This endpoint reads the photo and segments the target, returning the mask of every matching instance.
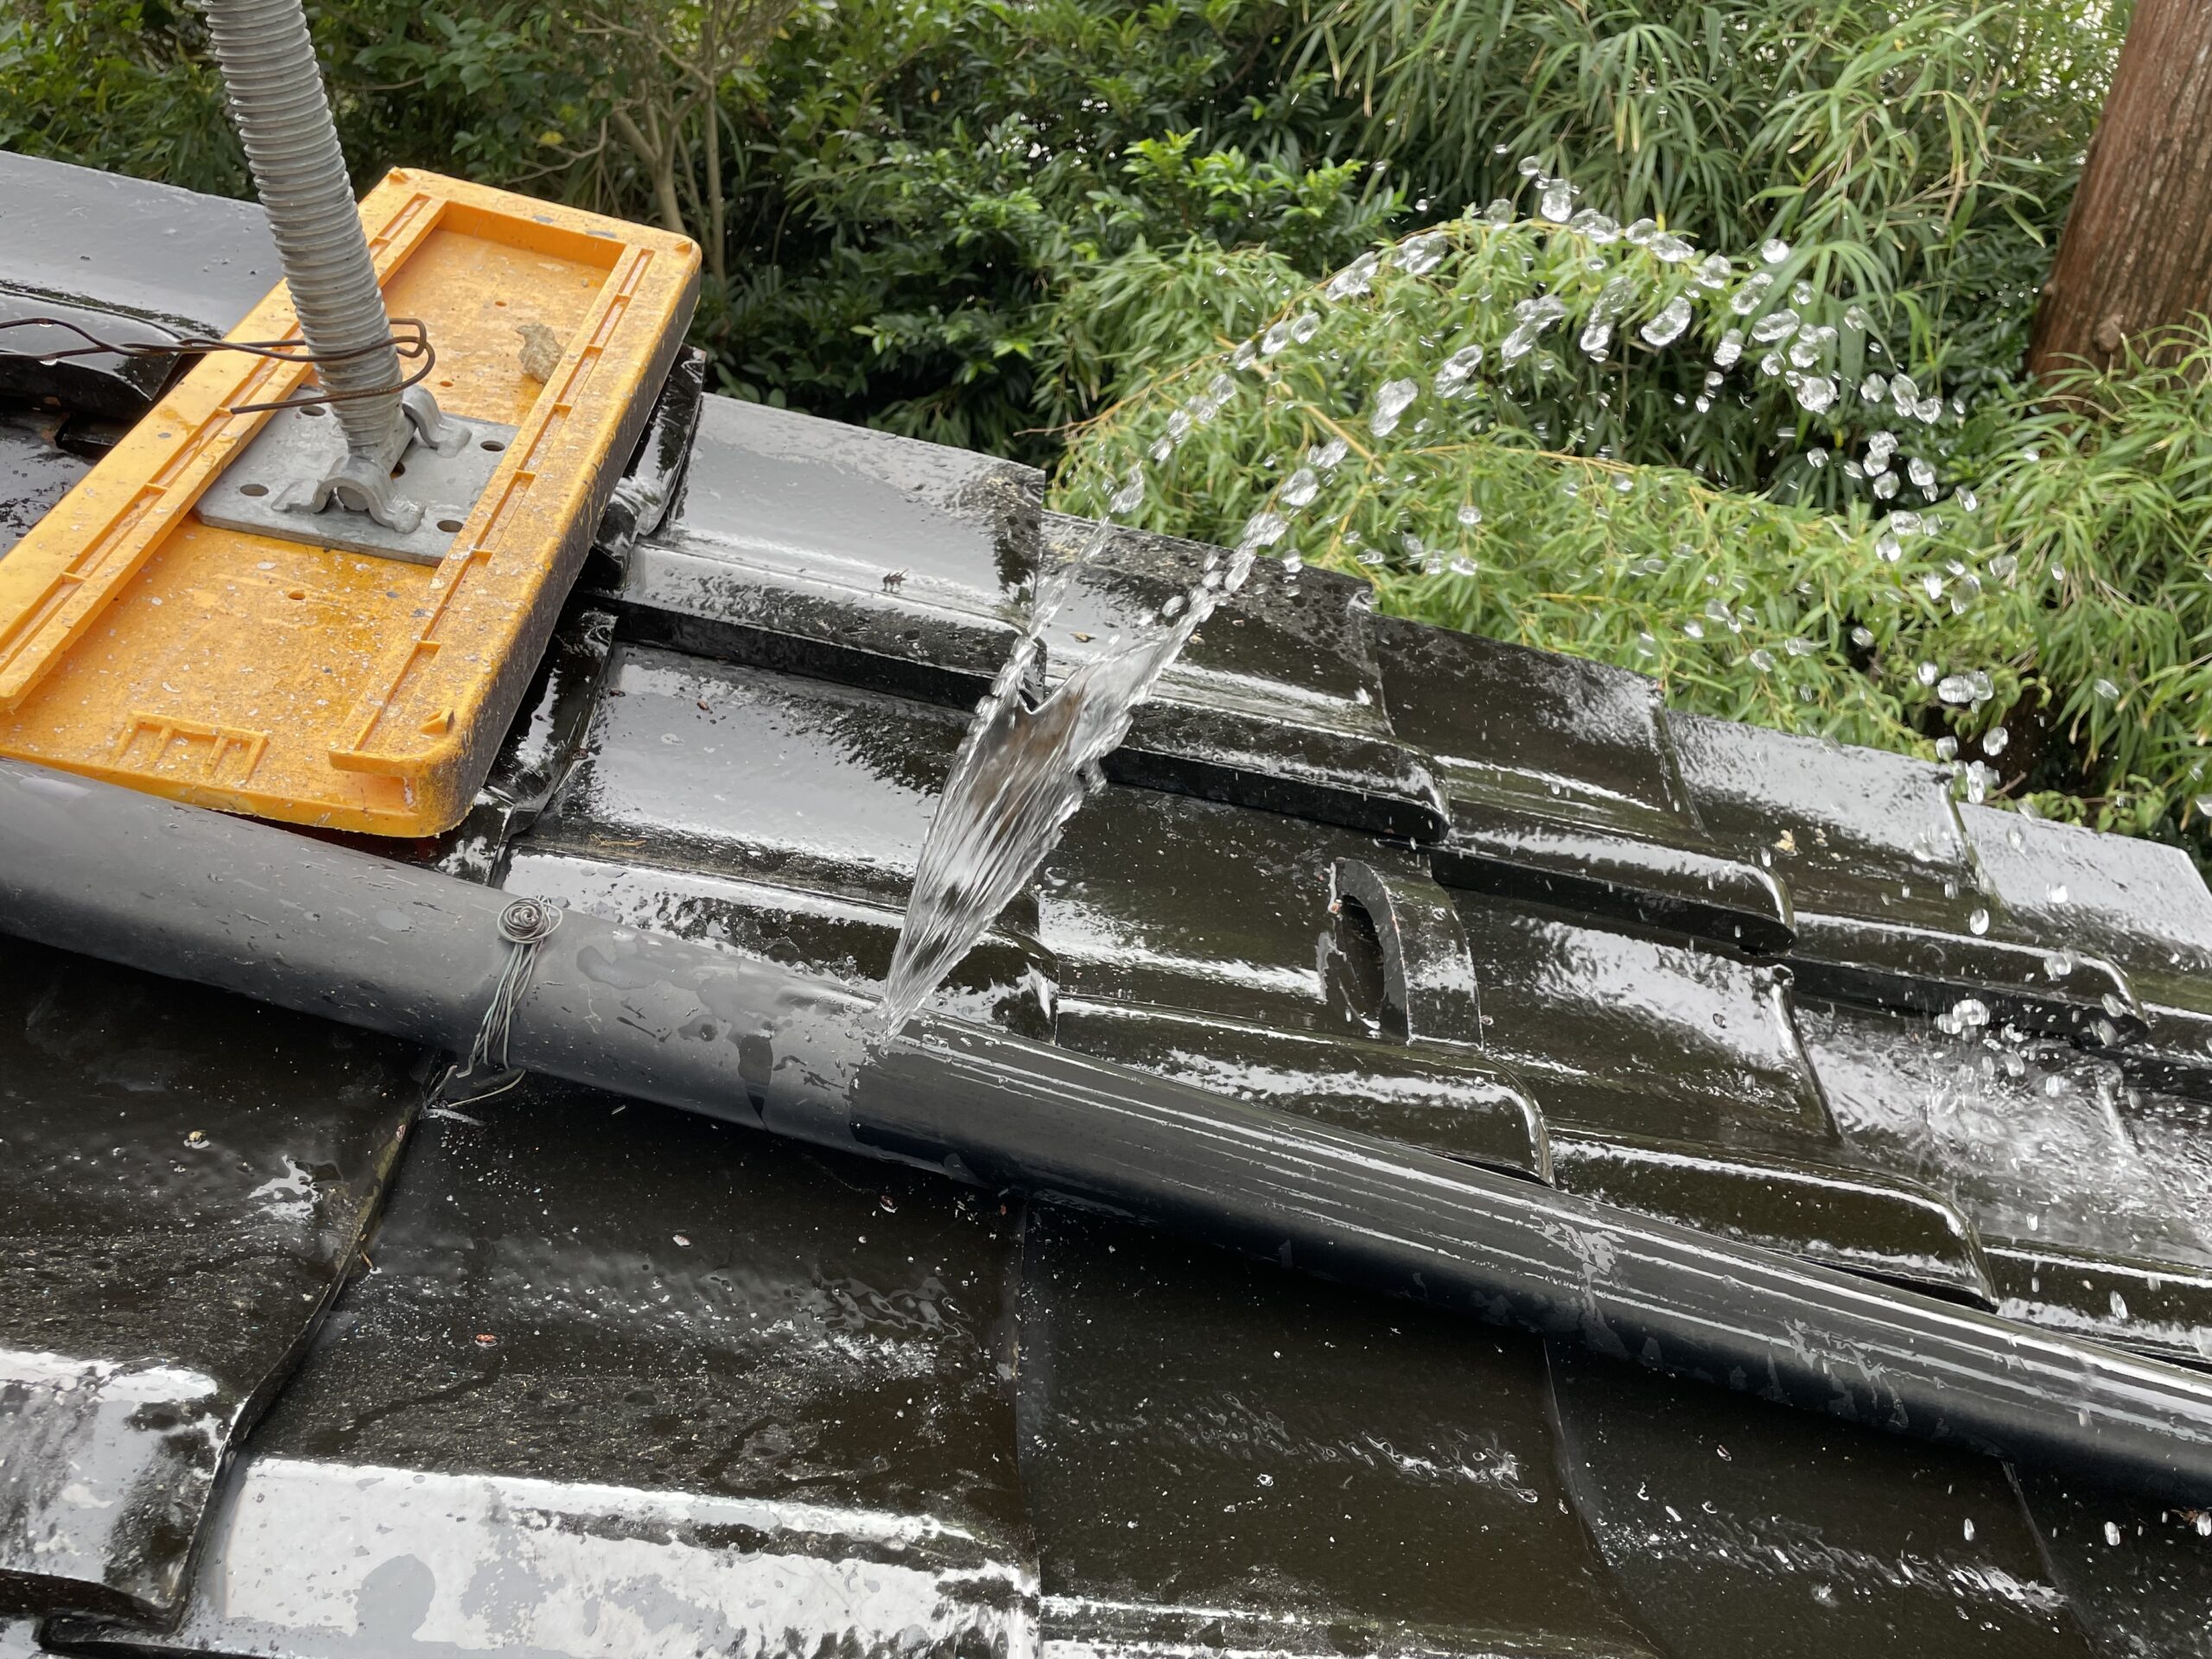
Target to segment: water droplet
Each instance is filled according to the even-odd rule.
[[[1656,257],[1666,263],[1675,264],[1685,262],[1695,257],[1695,249],[1689,242],[1670,232],[1661,232],[1654,235],[1646,245],[1648,251]]]
[[[1741,359],[1744,345],[1744,334],[1740,329],[1731,328],[1725,333],[1715,351],[1713,361],[1722,370],[1732,367]]]
[[[1458,510],[1457,518],[1459,524],[1470,527],[1478,525],[1483,520],[1482,509],[1471,503],[1461,505]]]
[[[1972,682],[1964,674],[1953,674],[1942,677],[1936,688],[1938,697],[1945,702],[1956,705],[1969,703],[1974,699]],[[1937,580],[1930,576],[1929,581]]]
[[[1801,321],[1797,313],[1788,308],[1770,313],[1759,318],[1751,329],[1751,338],[1758,343],[1767,344],[1783,339],[1796,330]]]
[[[1610,344],[1613,330],[1612,324],[1608,321],[1594,318],[1586,324],[1579,339],[1580,348],[1586,354],[1594,358],[1602,356]]]
[[[1255,513],[1247,520],[1241,535],[1238,551],[1246,551],[1270,545],[1281,538],[1288,528],[1288,522],[1281,514],[1262,511]]]
[[[1518,171],[1524,177],[1535,177],[1541,172],[1541,163],[1539,158],[1534,156],[1522,157],[1518,165]]]
[[[1370,422],[1370,431],[1377,437],[1388,436],[1397,427],[1404,411],[1417,397],[1419,389],[1416,382],[1409,378],[1384,383],[1378,390],[1376,397],[1376,406]]]
[[[204,1130],[195,1128],[188,1132],[184,1138],[185,1145],[194,1149],[205,1147],[210,1140]]]
[[[1453,353],[1439,369],[1433,382],[1433,390],[1440,397],[1450,397],[1462,389],[1483,361],[1484,347],[1478,343],[1466,346]]]
[[[1692,306],[1687,296],[1678,295],[1664,307],[1660,313],[1646,322],[1639,331],[1642,340],[1655,346],[1663,346],[1672,343],[1688,327],[1693,315]]]
[[[1987,934],[1991,923],[1990,912],[1985,908],[1977,907],[1969,913],[1968,925],[1970,931],[1977,937]]]
[[[1324,473],[1333,470],[1350,451],[1347,442],[1339,436],[1309,449],[1306,455],[1308,464]]]
[[[1541,196],[1540,211],[1544,218],[1554,222],[1566,222],[1573,213],[1573,187],[1565,179],[1554,179],[1545,185]]]
[[[2093,690],[2097,698],[2109,702],[2117,700],[2120,695],[2120,688],[2109,678],[2101,677],[2094,681]]]
[[[1286,480],[1281,491],[1281,500],[1293,507],[1301,507],[1311,503],[1319,493],[1319,480],[1312,467],[1300,467]]]
[[[1770,652],[1764,648],[1755,648],[1747,654],[1747,661],[1754,669],[1762,673],[1771,672],[1777,665],[1776,660]]]
[[[1731,311],[1738,315],[1747,315],[1759,308],[1774,281],[1771,272],[1761,271],[1753,274],[1740,286],[1730,302]]]
[[[1850,636],[1853,644],[1862,650],[1870,648],[1875,644],[1875,637],[1871,629],[1861,625],[1853,627]]]
[[[1568,227],[1602,246],[1621,239],[1622,231],[1618,222],[1592,209],[1586,208],[1575,214]]]
[[[2069,889],[2063,884],[2053,884],[2047,889],[2047,897],[2050,903],[2055,906],[2063,906],[2068,903],[2069,899]]]
[[[1975,1529],[1974,1521],[1968,1517],[1963,1523],[1963,1537],[1966,1541],[1973,1541],[1975,1536]]]
[[[1907,461],[1907,473],[1913,484],[1924,491],[1931,490],[1936,486],[1936,477],[1933,466],[1924,459],[1915,456]]]
[[[1981,745],[1985,755],[1993,758],[2002,753],[2009,743],[2009,733],[2002,725],[1993,728],[1982,735]]]
[[[1770,238],[1763,244],[1760,251],[1762,258],[1770,265],[1780,264],[1788,258],[1791,251],[1789,245],[1780,238]]]
[[[1341,301],[1363,296],[1370,292],[1373,276],[1380,264],[1380,255],[1371,251],[1363,254],[1336,275],[1324,289],[1325,296],[1332,301]]]
[[[1394,262],[1408,274],[1415,276],[1425,275],[1440,264],[1447,250],[1446,238],[1440,232],[1413,238],[1402,245]]]
[[[1817,414],[1826,411],[1834,403],[1836,393],[1835,382],[1826,377],[1808,377],[1795,389],[1798,403],[1807,412]]]
[[[2103,1534],[2108,1547],[2118,1547],[2122,1541],[2121,1530],[2116,1523],[2108,1520],[2103,1523]],[[2113,1303],[2120,1305],[2113,1309],[2116,1314],[2124,1316],[2125,1306],[2118,1292],[2113,1292],[2112,1297]]]
[[[1976,512],[1980,504],[1976,493],[1970,488],[1961,487],[1955,494],[1954,499],[1962,512],[1969,513]],[[2009,563],[2013,563],[2009,556],[2003,556]],[[2005,574],[2010,575],[2009,569]]]
[[[688,1249],[691,1247],[692,1240],[686,1235],[679,1232],[671,1235],[672,1242],[679,1248]]]

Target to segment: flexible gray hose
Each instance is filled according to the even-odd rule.
[[[317,356],[384,346],[322,364],[317,369],[326,391],[344,394],[397,385],[400,375],[389,323],[300,0],[204,0],[213,46],[226,82],[232,111],[276,245],[304,337]],[[353,455],[389,457],[396,447],[403,412],[397,391],[369,397],[343,397],[331,405]]]

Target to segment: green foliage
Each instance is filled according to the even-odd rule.
[[[2211,621],[2205,375],[2126,366],[2037,410],[2016,383],[2033,307],[2129,12],[2104,0],[308,0],[344,139],[363,184],[395,163],[426,166],[687,229],[708,244],[710,275],[696,329],[728,392],[1058,466],[1058,501],[1095,508],[1179,411],[1191,430],[1153,477],[1143,518],[1162,530],[1233,542],[1281,513],[1285,549],[1371,579],[1389,609],[1643,669],[1687,707],[1923,753],[1955,741],[1978,788],[2111,826],[2170,836],[2199,830]],[[173,0],[0,0],[0,144],[237,194],[247,185],[196,16]],[[1866,445],[1879,433],[1981,500],[1872,498]],[[1236,342],[1312,311],[1314,337],[1254,360],[1219,404],[1207,389]],[[1376,265],[1369,296],[1326,295],[1322,276],[1375,245],[1441,252]],[[1857,389],[1904,369],[1946,400],[1931,422]],[[1341,436],[1347,457],[1295,505],[1300,457]],[[1372,429],[1377,387],[1409,378],[1419,394],[1394,429]],[[1484,364],[1439,393],[1438,366],[1472,343]],[[1678,338],[1643,334],[1677,300],[1693,313]],[[1765,330],[1714,385],[1730,331]],[[1731,256],[1724,270],[1680,253],[1667,232]],[[1534,318],[1525,355],[1500,349]]]
[[[1510,191],[1523,155],[1573,179],[1592,202],[1624,220],[1648,214],[1712,247],[1743,251],[1775,235],[1796,247],[1796,264],[1825,288],[1849,289],[1914,360],[1965,390],[2011,374],[2022,355],[2034,293],[2081,162],[2130,10],[2106,0],[1313,0],[1301,49],[1348,98],[1338,131],[1397,167],[1410,189],[1452,209]]]
[[[743,162],[762,191],[725,315],[715,323],[728,389],[946,442],[1048,461],[1057,448],[1044,429],[1085,410],[1120,336],[1070,309],[1070,291],[1116,260],[1264,245],[1310,276],[1349,256],[1376,233],[1396,205],[1350,163],[1313,165],[1306,146],[1315,124],[1263,56],[1281,9],[1239,0],[1172,0],[1132,8],[1071,0],[930,8],[889,0],[858,0],[772,50],[759,70],[767,93]]]
[[[206,56],[206,32],[193,12],[156,0],[0,0],[0,148],[169,181],[203,193],[239,195],[247,187],[244,155],[226,118],[221,83]]]
[[[2138,833],[2201,835],[2212,682],[2212,331],[2195,335],[2177,371],[2153,374],[2142,360],[2052,390],[1993,395],[1963,421],[1950,404],[1901,415],[1891,376],[1873,399],[1836,388],[1817,435],[1878,429],[1897,441],[1853,460],[1813,442],[1773,492],[1727,489],[1694,469],[1613,453],[1604,420],[1580,423],[1627,341],[1627,384],[1705,376],[1713,338],[1763,313],[1765,267],[1714,269],[1547,223],[1459,221],[1401,241],[1371,270],[1301,289],[1277,303],[1262,347],[1141,363],[1143,385],[1083,430],[1058,481],[1064,502],[1095,512],[1138,471],[1148,486],[1134,521],[1171,533],[1272,551],[1370,580],[1385,610],[1636,668],[1659,678],[1677,707],[1959,762],[1965,791]],[[1791,396],[1790,381],[1834,380],[1848,338],[1804,340],[1798,361],[1754,344],[1717,397]],[[1639,336],[1683,300],[1704,315],[1662,346]],[[1613,321],[1604,364],[1577,347],[1593,314]],[[1679,453],[1698,449],[1695,404],[1672,411]]]

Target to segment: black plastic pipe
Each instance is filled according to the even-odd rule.
[[[1376,1287],[1841,1418],[2000,1456],[2066,1465],[2187,1503],[2212,1500],[2212,1376],[1966,1309],[1366,1136],[1203,1092],[1036,1043],[925,1015],[891,1040],[872,1040],[873,1003],[846,988],[725,950],[569,912],[543,944],[512,1016],[510,1059],[531,1070],[991,1184],[1104,1206],[1341,1281]],[[474,1041],[511,950],[497,930],[512,895],[286,831],[15,762],[0,761],[0,928],[26,938],[461,1052]]]

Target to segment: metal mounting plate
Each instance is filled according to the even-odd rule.
[[[481,498],[515,434],[515,427],[474,420],[455,423],[467,428],[469,438],[454,454],[443,456],[419,442],[410,448],[394,474],[403,496],[423,505],[423,515],[413,532],[401,533],[334,503],[317,513],[289,511],[278,505],[292,485],[324,476],[345,455],[342,430],[325,408],[277,410],[196,504],[199,519],[214,527],[434,566],[444,559]]]

